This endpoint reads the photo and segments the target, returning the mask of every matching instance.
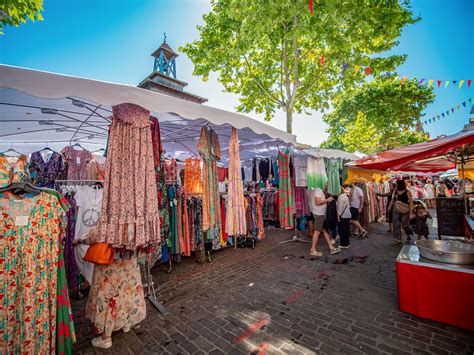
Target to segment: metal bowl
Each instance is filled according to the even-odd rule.
[[[415,243],[422,257],[439,262],[460,265],[474,265],[474,245],[463,243],[458,241],[436,240],[417,240]]]

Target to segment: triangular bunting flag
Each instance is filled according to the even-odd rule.
[[[407,76],[404,76],[403,75],[401,84],[404,85],[407,79]]]
[[[348,66],[348,63],[343,63],[342,66],[342,71],[345,72]]]
[[[429,89],[432,85],[434,81],[435,80],[431,79],[428,81],[428,87]]]
[[[438,87],[440,87],[442,81],[440,80],[437,81]]]
[[[467,100],[471,103],[472,102],[472,98],[470,98]]]
[[[429,123],[431,123],[431,119],[429,119]]]
[[[450,110],[446,111],[446,115],[449,116],[449,111]]]
[[[466,102],[463,102],[462,104],[465,108],[466,106]]]
[[[445,115],[445,114],[443,113],[441,114],[444,119]]]
[[[313,5],[313,1],[311,0],[309,0],[309,5],[308,3],[309,10],[311,14],[314,14]]]
[[[366,75],[370,75],[371,71],[371,66],[370,68],[369,66],[365,68],[365,73]]]
[[[451,110],[454,114],[454,108],[453,108]]]
[[[354,73],[356,73],[356,75],[359,71],[360,66],[356,65],[354,65]]]
[[[309,51],[307,56],[309,61],[312,61],[313,60],[315,55],[313,54],[315,53],[310,52]]]
[[[423,83],[425,79],[420,79],[419,82],[419,84],[423,84]]]
[[[448,84],[449,86],[450,81],[445,81],[445,88],[447,88]]]
[[[453,84],[456,84],[457,82],[457,80],[453,80]]]
[[[325,58],[322,54],[320,57],[320,65],[324,65],[325,63]]]
[[[460,105],[457,105],[457,109],[459,110],[460,109]]]
[[[472,82],[473,81],[469,79],[468,82],[468,87],[470,87]]]
[[[425,126],[427,123],[427,121],[424,121]]]
[[[459,87],[458,86],[459,90],[463,85],[465,81],[466,80],[460,80]]]
[[[437,115],[438,121],[440,119],[440,115]]]

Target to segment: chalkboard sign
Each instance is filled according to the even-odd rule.
[[[464,231],[463,227],[465,211],[465,200],[462,198],[436,198],[436,207],[438,227],[438,236],[444,235],[447,236],[464,236]]]

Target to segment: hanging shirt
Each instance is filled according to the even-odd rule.
[[[88,186],[80,187],[76,194],[77,215],[75,233],[75,239],[81,239],[94,227],[98,225],[102,205],[103,189],[101,188],[96,189]],[[90,245],[82,244],[78,244],[75,248],[76,261],[79,269],[89,283],[92,283],[92,279],[94,264],[84,261],[83,259]]]
[[[12,183],[29,182],[30,178],[27,167],[28,165],[28,159],[25,154],[18,157],[10,157],[0,153],[0,187],[4,187]]]
[[[323,158],[318,159],[311,157],[307,157],[307,188],[318,188],[323,189],[325,184],[327,181],[327,177],[325,165]]]
[[[270,173],[271,174],[273,175],[273,169],[272,160],[268,158],[263,158],[265,159],[261,159],[258,165],[260,175],[261,179],[266,180],[268,179]]]
[[[40,187],[54,188],[55,180],[63,178],[64,166],[62,155],[53,151],[38,151],[31,154],[29,169],[33,184]]]
[[[306,187],[307,185],[307,159],[302,157],[297,157],[294,159],[295,179],[295,186],[300,187]]]
[[[67,163],[67,179],[72,180],[87,180],[87,165],[93,157],[92,153],[90,151],[83,149],[77,149],[72,146],[67,146],[61,151],[63,158]]]

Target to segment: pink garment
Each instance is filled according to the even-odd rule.
[[[67,180],[87,180],[87,165],[93,157],[92,153],[90,151],[83,149],[77,149],[72,146],[66,146],[61,152],[62,155],[67,164]]]
[[[306,188],[304,187],[295,187],[295,199],[296,213],[298,217],[303,216],[309,214],[306,198]]]
[[[106,242],[116,248],[132,250],[158,244],[160,241],[159,214],[154,166],[154,159],[149,116],[150,112],[139,106],[132,104],[121,104],[112,107],[113,113],[111,126],[109,134],[108,157],[107,155],[103,200],[100,224],[99,242]]]

